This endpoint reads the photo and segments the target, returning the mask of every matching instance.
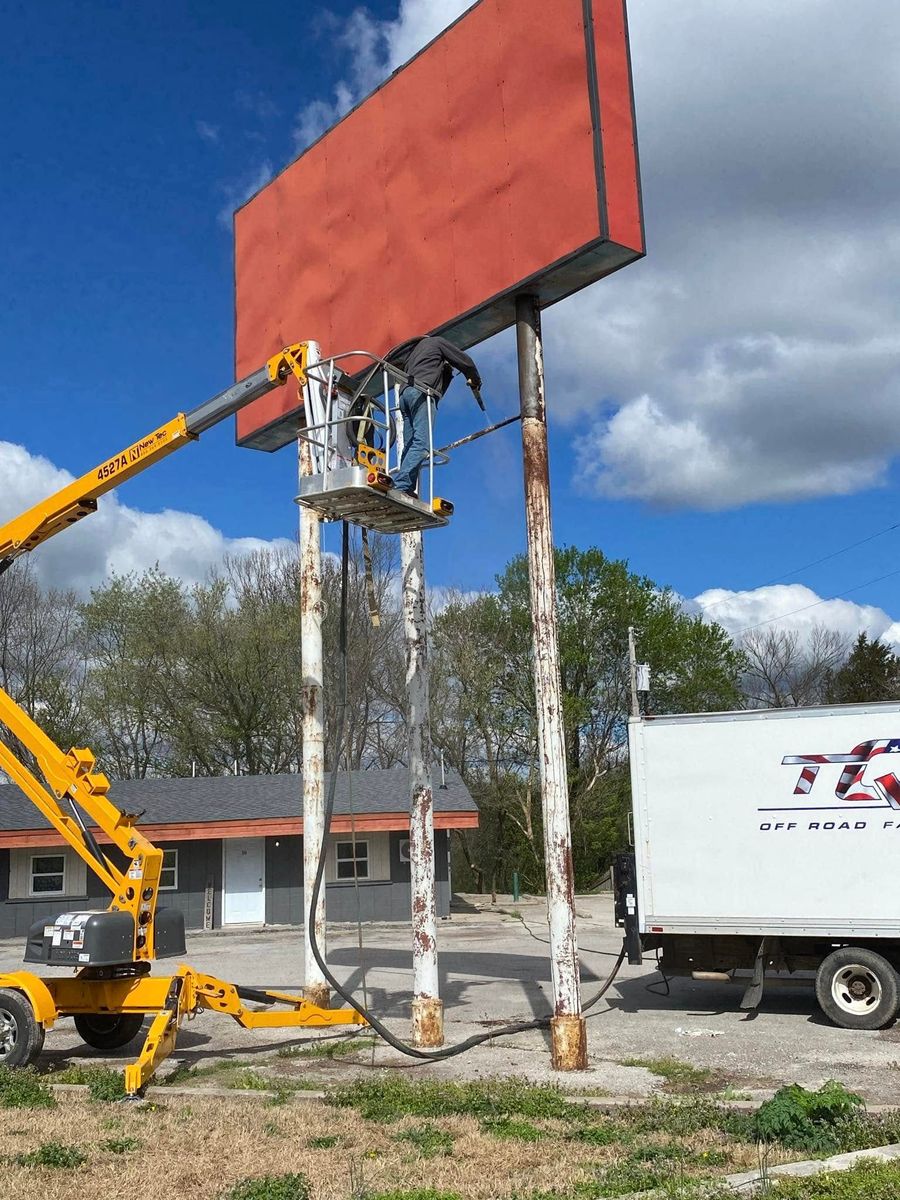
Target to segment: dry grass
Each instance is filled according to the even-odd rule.
[[[472,1200],[496,1200],[511,1194],[564,1188],[595,1175],[598,1168],[614,1164],[634,1152],[634,1145],[597,1145],[571,1139],[572,1125],[555,1119],[532,1122],[542,1136],[533,1142],[489,1132],[473,1117],[442,1117],[428,1123],[453,1138],[450,1155],[427,1156],[409,1137],[397,1136],[423,1125],[421,1117],[381,1124],[364,1120],[352,1111],[307,1102],[274,1106],[265,1103],[202,1097],[188,1101],[172,1097],[159,1106],[143,1108],[62,1098],[57,1109],[0,1111],[4,1163],[0,1172],[0,1200],[70,1200],[71,1195],[104,1196],[150,1193],[154,1200],[184,1200],[184,1195],[201,1194],[213,1200],[236,1182],[250,1176],[303,1171],[312,1182],[314,1200],[347,1200],[362,1184],[368,1192],[431,1187]],[[716,1163],[718,1170],[740,1170],[756,1165],[756,1148],[727,1142],[719,1135],[706,1130],[679,1140],[679,1146],[690,1155],[727,1150],[727,1162]],[[15,1156],[31,1153],[50,1141],[75,1147],[88,1157],[85,1165],[72,1169],[15,1166]],[[643,1135],[640,1146],[669,1140],[664,1136]]]

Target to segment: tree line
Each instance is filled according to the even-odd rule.
[[[40,587],[26,559],[0,578],[0,684],[62,747],[90,745],[110,778],[299,771],[302,755],[299,563],[294,553],[259,552],[229,560],[201,584],[189,585],[156,569],[108,579],[85,600],[66,590]],[[629,797],[627,726],[629,707],[628,627],[635,627],[639,659],[651,666],[651,691],[643,697],[645,712],[668,713],[900,698],[900,659],[886,646],[861,634],[854,645],[822,626],[805,637],[771,623],[747,632],[737,646],[721,625],[686,611],[678,595],[593,548],[556,551],[561,670],[576,883],[585,888],[598,881],[616,851],[626,846]],[[521,555],[506,565],[491,593],[444,595],[430,612],[432,732],[436,753],[464,779],[480,807],[480,828],[455,834],[454,884],[463,890],[509,890],[514,870],[527,891],[543,887],[543,851],[527,564]],[[395,538],[373,538],[370,581],[357,549],[350,570],[348,712],[345,746],[336,746],[340,564],[330,555],[323,559],[326,761],[361,769],[406,764],[405,662]]]

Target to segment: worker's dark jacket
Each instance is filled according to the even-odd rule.
[[[439,397],[443,395],[451,381],[454,368],[460,370],[468,380],[473,380],[478,387],[481,382],[479,373],[471,357],[441,336],[426,336],[417,343],[409,354],[405,368],[416,386],[432,388]]]

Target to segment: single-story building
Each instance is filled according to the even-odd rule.
[[[302,777],[298,774],[275,775],[148,779],[113,782],[109,797],[122,810],[141,814],[140,830],[165,853],[158,903],[182,909],[188,930],[227,926],[303,924],[303,852]],[[326,853],[326,912],[329,921],[356,921],[358,908],[364,921],[404,921],[410,918],[409,817],[409,777],[405,767],[339,773],[334,812]],[[70,909],[107,907],[110,897],[103,885],[15,785],[0,786],[0,937],[24,937],[33,921]],[[468,790],[458,775],[448,773],[445,785],[434,789],[435,865],[438,916],[450,914],[450,830],[478,826],[478,810]]]

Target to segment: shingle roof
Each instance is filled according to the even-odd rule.
[[[290,817],[302,816],[302,776],[298,774],[271,774],[267,775],[181,778],[158,778],[112,782],[109,798],[123,811],[144,812],[142,826]],[[335,816],[350,814],[351,786],[354,812],[358,814],[403,813],[409,810],[409,773],[405,767],[394,768],[339,773],[335,801]],[[37,829],[46,824],[37,810],[15,785],[0,786],[0,830]],[[455,772],[447,772],[446,789],[434,786],[435,812],[477,812],[477,806],[461,778]]]

